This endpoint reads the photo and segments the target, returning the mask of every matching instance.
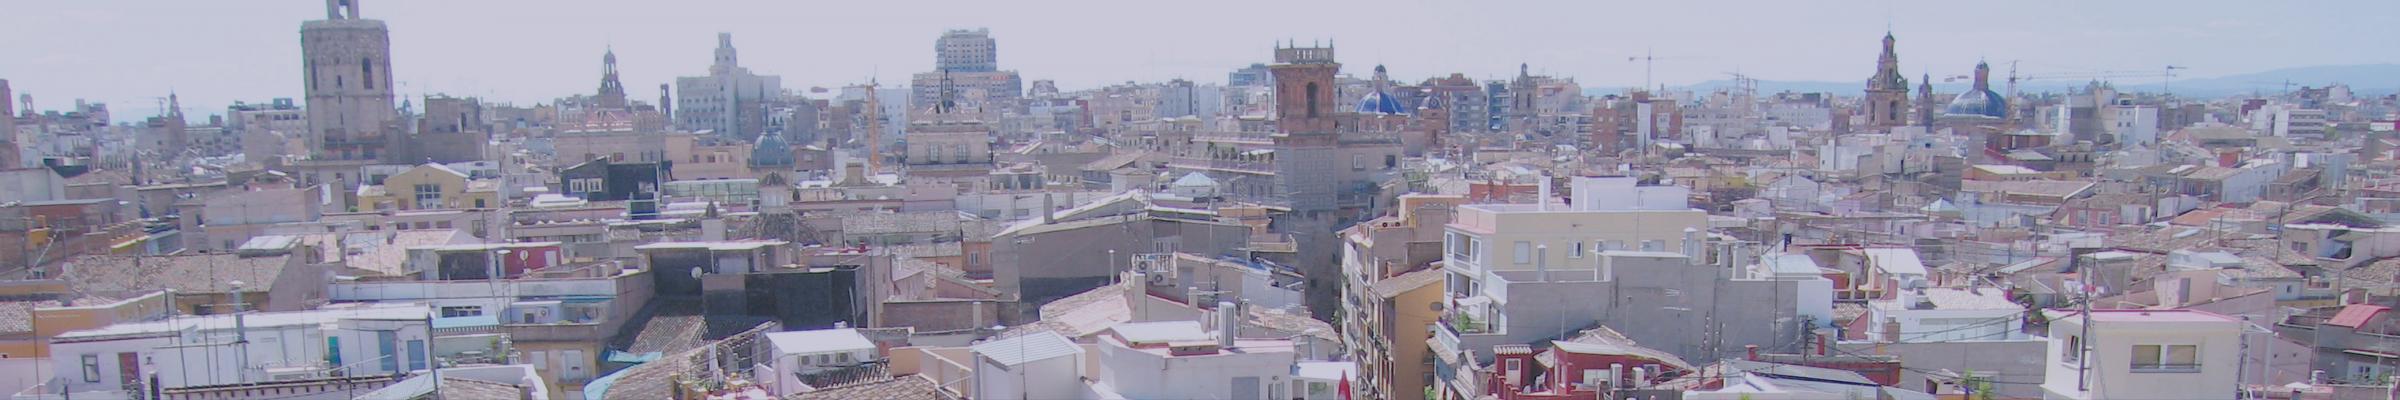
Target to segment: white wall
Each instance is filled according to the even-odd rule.
[[[1286,352],[1226,353],[1209,356],[1163,357],[1153,353],[1127,348],[1115,341],[1105,341],[1099,345],[1101,353],[1100,381],[1106,382],[1127,398],[1137,399],[1232,398],[1236,378],[1254,378],[1259,382],[1257,399],[1279,398],[1267,394],[1279,384],[1287,394],[1293,379],[1290,375],[1296,353]]]
[[[1013,372],[978,356],[973,367],[976,385],[975,393],[983,399],[1055,399],[1078,398],[1083,391],[1082,374],[1084,356],[1076,355],[1031,362],[1017,366]]]
[[[42,358],[0,358],[0,393],[16,393],[40,384],[51,377],[55,376],[56,368],[45,364],[50,363],[50,359]]]

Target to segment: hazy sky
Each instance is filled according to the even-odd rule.
[[[657,84],[705,72],[716,32],[732,32],[744,66],[783,78],[787,88],[832,87],[876,77],[890,85],[932,67],[932,43],[944,28],[988,27],[999,42],[1001,65],[1033,79],[1053,79],[1068,91],[1116,82],[1180,78],[1222,83],[1228,70],[1268,59],[1277,40],[1335,40],[1346,71],[1364,76],[1376,64],[1387,64],[1397,80],[1457,72],[1481,79],[1511,76],[1521,61],[1540,73],[1574,76],[1587,87],[1641,85],[1644,65],[1626,59],[1654,48],[1657,82],[1677,85],[1719,78],[1734,70],[1771,80],[1862,80],[1873,72],[1877,41],[1888,26],[1897,36],[1906,74],[1964,75],[1978,59],[1990,59],[2003,74],[2010,59],[2025,73],[2158,69],[2167,64],[2190,66],[2184,77],[2222,76],[2293,66],[2394,62],[2400,51],[2400,0],[2289,2],[2225,1],[1685,1],[1217,0],[1176,2],[1111,0],[939,2],[895,0],[808,1],[628,0],[366,0],[362,13],[391,26],[395,68],[406,96],[443,92],[524,104],[596,89],[602,50],[614,44],[625,84],[636,98],[655,100]],[[76,98],[109,102],[122,120],[153,112],[156,97],[178,91],[189,114],[217,113],[231,101],[300,96],[298,29],[302,21],[324,16],[322,0],[123,1],[119,0],[0,0],[0,77],[47,109],[66,108]]]

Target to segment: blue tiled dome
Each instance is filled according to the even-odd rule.
[[[1406,114],[1406,109],[1398,99],[1386,93],[1379,88],[1363,97],[1358,104],[1357,112],[1372,114]]]
[[[792,166],[795,162],[791,147],[779,132],[767,132],[754,141],[750,162],[753,167],[771,167]]]
[[[1364,114],[1375,114],[1396,115],[1407,114],[1408,108],[1402,104],[1399,100],[1387,92],[1388,80],[1384,66],[1378,65],[1374,70],[1374,86],[1369,93],[1360,100],[1357,107],[1357,112]]]
[[[2007,105],[2004,97],[1988,89],[1975,89],[1960,94],[1946,106],[1944,113],[1951,116],[1982,116],[1996,118],[2007,118]]]
[[[1971,89],[1956,96],[1944,109],[1945,116],[1961,116],[2003,118],[2008,118],[2008,107],[2006,98],[1990,90],[1989,79],[1989,64],[1979,62],[1975,67],[1973,85]]]

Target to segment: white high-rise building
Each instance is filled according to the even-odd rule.
[[[709,130],[723,136],[748,140],[763,130],[766,110],[765,102],[777,100],[781,95],[780,77],[771,75],[757,75],[739,65],[736,51],[731,43],[731,33],[719,33],[712,65],[707,76],[679,77],[676,82],[677,97],[673,117],[677,128],[693,131]]]
[[[2138,105],[2119,105],[2114,110],[2115,114],[2110,127],[2111,132],[2117,139],[2118,143],[2152,145],[2158,140],[2160,122],[2157,108],[2152,106]]]
[[[309,133],[305,136],[314,159],[369,160],[384,156],[396,118],[388,29],[383,21],[362,18],[360,14],[360,0],[326,0],[327,19],[304,22],[301,33]]]

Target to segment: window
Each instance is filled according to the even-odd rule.
[[[441,204],[442,192],[441,186],[437,184],[416,184],[414,187],[414,207],[418,209],[439,208]]]
[[[486,199],[480,198],[474,199],[474,207],[480,209],[484,208],[488,208]]]
[[[374,61],[370,58],[362,58],[361,62],[362,78],[362,82],[365,89],[371,90],[375,89]]]
[[[484,314],[480,306],[448,306],[440,308],[441,316],[445,318],[479,316]]]
[[[2197,361],[2198,345],[2134,345],[2131,369],[2136,372],[2198,372],[2200,367]]]
[[[1459,234],[1453,233],[1447,233],[1445,238],[1446,254],[1452,255],[1452,258],[1461,258],[1465,256],[1465,250],[1466,248]]]
[[[1306,114],[1309,118],[1318,116],[1319,103],[1318,98],[1319,87],[1315,82],[1307,83],[1305,88],[1306,100]]]
[[[1512,259],[1515,264],[1526,264],[1532,262],[1533,255],[1532,253],[1533,249],[1530,242],[1522,241],[1518,241],[1513,243]]]
[[[1579,241],[1573,244],[1572,251],[1566,256],[1571,259],[1578,259],[1584,257],[1587,249],[1585,243]]]
[[[83,378],[86,383],[95,383],[100,381],[100,375],[99,356],[92,354],[87,354],[81,356]]]

